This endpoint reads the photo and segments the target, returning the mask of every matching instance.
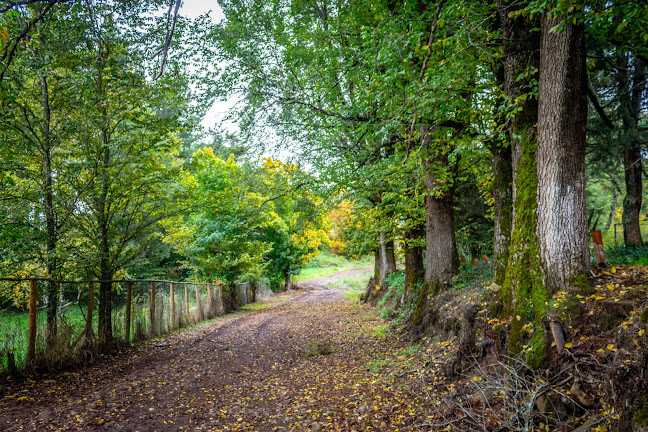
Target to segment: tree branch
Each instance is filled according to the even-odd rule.
[[[610,130],[614,130],[614,126],[613,124],[601,106],[595,94],[590,86],[588,84],[588,96],[592,104],[604,123]]]

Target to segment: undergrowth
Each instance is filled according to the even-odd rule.
[[[605,250],[606,262],[611,265],[648,265],[648,245],[641,246],[630,246],[626,247],[618,246]]]
[[[491,264],[484,261],[480,261],[476,264],[470,263],[465,263],[461,264],[458,274],[453,278],[453,282],[452,284],[453,290],[458,290],[480,286],[483,286],[492,280],[492,268]]]

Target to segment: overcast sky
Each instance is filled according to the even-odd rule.
[[[184,0],[180,10],[180,14],[190,18],[195,18],[209,12],[211,17],[214,22],[222,21],[225,17],[217,1],[213,0]],[[236,102],[236,97],[229,101],[217,101],[213,106],[206,114],[201,124],[206,128],[211,128],[221,123],[227,112]],[[227,122],[222,125],[226,130],[233,131],[238,129],[232,122]]]

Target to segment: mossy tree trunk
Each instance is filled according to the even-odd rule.
[[[381,271],[381,269],[380,247],[379,249],[379,247],[374,250],[374,282],[375,280],[377,284],[380,279]]]
[[[493,181],[492,190],[493,200],[494,222],[493,265],[493,280],[497,285],[502,285],[504,281],[510,252],[511,233],[513,212],[513,194],[512,190],[513,178],[512,152],[510,145],[503,146],[498,143],[494,143],[492,147],[493,161]]]
[[[584,24],[573,24],[570,16],[543,17],[542,32],[539,90],[538,148],[537,153],[538,191],[538,234],[546,286],[549,294],[560,290],[569,290],[580,285],[590,265],[585,187],[585,146],[587,111],[587,90],[585,33]],[[566,19],[564,30],[558,33],[550,30]]]
[[[423,281],[425,272],[423,262],[424,248],[417,244],[421,238],[425,238],[425,231],[424,227],[418,226],[406,230],[404,234],[405,236],[405,280],[403,293],[401,299],[401,304],[409,304],[413,296],[417,294],[417,288],[420,287]]]
[[[382,285],[387,275],[388,265],[387,256],[386,233],[382,230],[379,235],[379,259],[380,263],[378,275],[378,279],[376,281],[377,285]]]
[[[513,197],[513,171],[511,141],[510,137],[507,139],[493,138],[490,144],[493,161],[493,181],[491,190],[493,201],[494,223],[493,250],[493,282],[501,286],[504,282],[509,258],[511,236]],[[496,63],[493,71],[499,86],[504,87],[504,62]],[[498,109],[494,114],[497,123],[501,125],[505,124],[505,116],[503,111]],[[499,100],[499,106],[504,106],[505,100],[503,96]],[[501,20],[497,19],[497,30],[501,30]]]
[[[509,258],[501,295],[504,302],[504,314],[511,318],[511,332],[509,338],[509,352],[514,355],[521,352],[525,335],[522,330],[526,324],[533,323],[535,330],[532,337],[532,354],[536,355],[536,363],[540,362],[544,354],[541,318],[546,314],[545,304],[546,296],[543,282],[537,234],[537,178],[536,165],[538,106],[537,98],[530,90],[537,79],[540,39],[537,29],[539,22],[531,20],[527,16],[511,17],[510,13],[523,8],[527,5],[508,0],[500,0],[498,5],[503,37],[504,59],[504,90],[508,102],[517,104],[517,111],[507,124],[512,156],[513,188],[513,207]]]

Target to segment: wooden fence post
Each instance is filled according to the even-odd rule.
[[[152,336],[156,334],[156,291],[155,282],[151,282],[150,285],[150,329],[149,331]]]
[[[126,319],[125,338],[126,344],[130,343],[131,324],[132,312],[132,282],[128,280],[127,285],[126,310]]]
[[[170,330],[172,331],[175,327],[175,311],[174,290],[174,284],[170,282],[170,301],[171,315],[171,319]]]
[[[602,234],[600,230],[596,230],[591,233],[592,241],[593,241],[594,249],[598,266],[605,266],[605,257],[603,245]]]
[[[86,340],[89,340],[92,336],[93,332],[92,327],[93,323],[94,303],[94,282],[88,282],[88,300],[86,317],[86,321],[85,334]]]
[[[197,321],[201,321],[204,319],[203,316],[199,291],[199,285],[194,283],[195,294],[197,307]]]
[[[213,308],[214,302],[212,297],[211,284],[207,282],[207,298],[208,314],[211,319],[215,314],[214,313],[214,306]]]
[[[222,289],[222,284],[219,283],[218,286],[218,291],[219,309],[220,307],[219,313],[224,313],[225,309],[223,300]]]
[[[188,283],[184,282],[185,300],[184,306],[185,312],[185,318],[186,322],[185,325],[188,325],[190,320],[189,319],[189,302],[188,287]]]
[[[29,323],[28,328],[29,336],[27,356],[27,362],[28,364],[33,362],[35,358],[36,327],[37,311],[37,281],[33,279],[30,282],[30,290],[29,313]]]

